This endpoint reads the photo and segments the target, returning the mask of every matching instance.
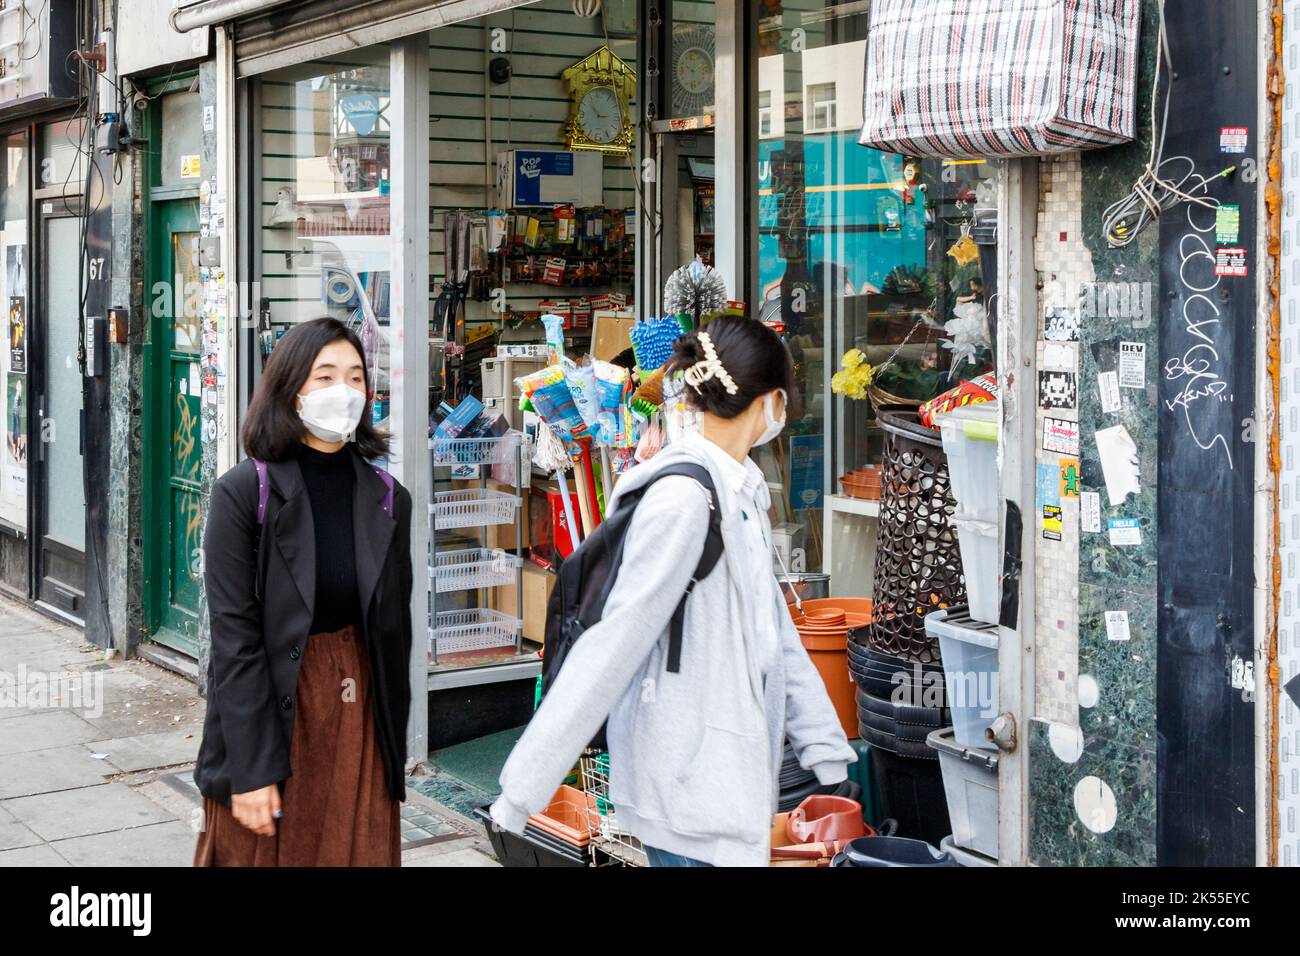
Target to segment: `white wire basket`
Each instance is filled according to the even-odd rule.
[[[433,464],[441,466],[470,465],[493,465],[514,463],[522,435],[518,432],[509,432],[503,436],[486,438],[430,438],[429,445],[433,452]]]
[[[464,550],[441,551],[437,554],[435,566],[430,569],[438,593],[442,593],[500,586],[514,583],[516,574],[522,563],[522,558],[499,549],[473,548]]]
[[[490,489],[461,489],[436,493],[429,509],[434,518],[435,530],[450,530],[515,523],[515,512],[519,500],[514,494]]]
[[[452,653],[487,649],[514,645],[522,623],[518,618],[487,608],[445,611],[436,613],[435,624],[430,631],[430,641],[437,656]]]
[[[629,866],[648,867],[648,859],[640,841],[620,825],[616,809],[609,801],[609,755],[602,751],[587,751],[580,760],[582,789],[589,796],[588,809],[592,848],[602,850],[614,863]]]

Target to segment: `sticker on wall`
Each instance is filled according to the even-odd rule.
[[[1120,342],[1118,377],[1119,388],[1140,389],[1145,389],[1145,356],[1146,344],[1139,342]]]
[[[1107,522],[1109,540],[1113,547],[1123,547],[1140,546],[1142,542],[1139,518],[1110,518]]]
[[[1239,241],[1240,229],[1240,209],[1238,204],[1222,204],[1216,207],[1216,218],[1215,222],[1216,236],[1216,244],[1235,245]]]
[[[1078,308],[1055,306],[1044,309],[1044,339],[1048,341],[1061,342],[1077,342],[1079,339],[1080,321]]]
[[[1039,371],[1039,406],[1045,409],[1074,409],[1077,405],[1078,396],[1077,377],[1075,373],[1055,371]]]
[[[1052,464],[1041,463],[1037,464],[1037,501],[1039,506],[1052,505],[1059,505],[1059,477],[1056,469]]]
[[[213,131],[215,128],[215,107],[212,105],[206,105],[203,109],[203,118],[202,123],[204,131]]]
[[[1091,831],[1098,834],[1106,833],[1114,827],[1118,814],[1117,802],[1113,791],[1106,783],[1096,776],[1089,775],[1082,778],[1076,786],[1074,793],[1074,802],[1076,813],[1083,824]]]
[[[1141,491],[1139,462],[1136,444],[1125,426],[1119,425],[1109,428],[1096,430],[1095,439],[1102,466],[1110,507],[1120,506],[1129,494],[1138,495]]]
[[[1043,358],[1041,368],[1051,370],[1075,371],[1077,364],[1078,347],[1076,343],[1064,342],[1043,342]]]
[[[1241,154],[1246,152],[1248,137],[1248,127],[1238,126],[1221,127],[1219,148],[1221,152]]]
[[[1246,259],[1246,249],[1237,247],[1221,247],[1216,249],[1215,262],[1215,276],[1242,277],[1249,275]]]
[[[1042,510],[1042,535],[1045,540],[1062,541],[1063,525],[1061,515],[1061,510],[1060,506],[1045,505]]]
[[[1128,614],[1127,610],[1105,611],[1105,621],[1108,641],[1129,641],[1131,637]]]
[[[186,154],[181,157],[180,170],[180,176],[183,178],[199,178],[201,174],[200,154]]]
[[[1078,423],[1058,418],[1044,417],[1042,447],[1047,451],[1077,457],[1080,452],[1080,435]]]
[[[1084,491],[1080,495],[1080,511],[1082,531],[1086,533],[1101,533],[1100,512],[1100,494],[1096,492]]]
[[[1110,414],[1119,412],[1121,408],[1121,401],[1118,371],[1106,371],[1098,373],[1098,384],[1101,408],[1103,413]]]
[[[1078,499],[1080,495],[1080,482],[1079,463],[1077,459],[1071,458],[1061,458],[1059,462],[1059,495],[1061,499]]]

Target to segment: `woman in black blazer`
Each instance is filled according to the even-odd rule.
[[[410,557],[411,500],[407,491],[367,461],[385,455],[389,440],[370,423],[370,383],[361,342],[346,326],[329,317],[298,324],[275,345],[248,410],[241,438],[248,458],[213,484],[204,541],[205,581],[211,636],[207,714],[194,778],[204,798],[205,816],[194,865],[400,865],[399,803],[404,797],[405,740],[410,697],[412,567]]]

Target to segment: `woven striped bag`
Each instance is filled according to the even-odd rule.
[[[966,158],[1031,156],[1112,145],[1133,139],[1140,0],[873,0],[865,67],[863,145],[918,156]]]

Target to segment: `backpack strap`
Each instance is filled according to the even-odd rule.
[[[258,479],[258,491],[257,522],[260,527],[265,521],[265,514],[269,496],[268,470],[265,460],[253,459]]]
[[[386,470],[378,466],[372,466],[373,470],[384,482],[387,488],[387,492],[383,500],[383,507],[385,511],[390,518],[394,518],[394,497],[395,481],[392,475]]]
[[[675,609],[670,622],[668,655],[665,669],[671,673],[680,673],[680,668],[686,606],[695,586],[712,572],[722,554],[721,513],[714,484],[709,470],[702,465],[684,462],[665,467],[640,488],[635,496],[637,501],[651,485],[662,478],[672,476],[685,476],[694,479],[706,490],[710,499],[709,523],[701,559]]]

